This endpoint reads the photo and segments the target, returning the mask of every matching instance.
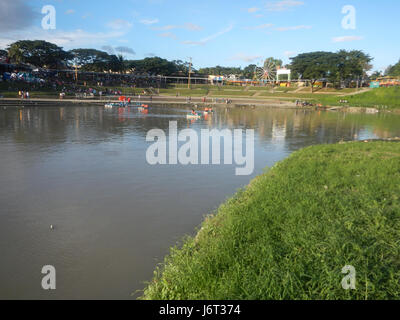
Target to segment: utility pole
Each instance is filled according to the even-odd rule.
[[[78,83],[78,67],[79,66],[75,65],[75,78],[76,86]]]
[[[75,56],[73,62],[74,60],[75,76],[75,80],[77,86],[78,83],[78,60],[76,55],[73,56]]]
[[[189,74],[188,85],[188,89],[191,89],[191,81],[192,65],[192,59],[190,56],[189,70]]]

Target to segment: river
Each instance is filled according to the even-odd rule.
[[[82,107],[69,106],[49,108],[0,109],[0,299],[133,299],[139,296],[147,281],[151,280],[154,269],[161,262],[171,246],[175,245],[186,235],[193,235],[205,216],[215,210],[223,202],[265,169],[299,149],[311,145],[346,141],[400,136],[400,116],[389,114],[355,114],[279,109],[221,108],[205,119],[187,121],[185,114],[190,109],[181,107],[152,107],[147,113],[136,109],[107,109],[92,106]],[[255,170],[251,176],[235,176],[235,165],[151,165],[146,162],[146,151],[151,143],[145,141],[149,129],[158,128],[168,131],[170,121],[177,121],[179,130],[191,128],[199,132],[204,128],[255,129]],[[45,264],[56,267],[57,288],[53,291],[46,291],[41,288],[42,268]]]

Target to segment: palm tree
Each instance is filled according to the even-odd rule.
[[[8,51],[8,56],[10,60],[11,61],[17,64],[24,62],[24,59],[23,54],[21,50],[18,45],[14,44],[7,49]]]

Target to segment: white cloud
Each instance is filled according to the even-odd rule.
[[[149,25],[156,24],[160,21],[157,19],[143,19],[139,21],[141,22],[139,23],[141,23],[145,25]]]
[[[304,3],[303,1],[293,0],[278,0],[280,1],[268,2],[267,1],[266,8],[269,11],[285,11],[290,9],[290,8],[304,5]]]
[[[297,54],[297,52],[295,51],[286,51],[285,50],[284,55],[289,58],[292,57],[296,56]]]
[[[192,31],[201,31],[203,28],[201,26],[194,24],[190,23],[186,23],[183,27],[184,29]]]
[[[111,55],[115,54],[115,52],[123,54],[135,55],[136,53],[132,48],[124,46],[115,47],[115,48],[109,45],[103,45],[101,48],[101,49]]]
[[[159,31],[167,31],[177,29],[184,29],[190,31],[199,31],[203,29],[201,26],[191,23],[187,23],[183,25],[169,25],[158,27],[152,27],[152,30]]]
[[[182,42],[183,44],[195,46],[200,45],[204,45],[210,41],[211,41],[229,32],[233,29],[233,25],[231,25],[226,28],[214,34],[202,39],[198,41],[186,41]]]
[[[115,54],[114,49],[112,46],[108,45],[105,45],[101,47],[101,49],[111,55]]]
[[[157,31],[165,31],[172,30],[178,28],[178,26],[174,25],[165,25],[167,26],[157,27],[153,27],[150,29]]]
[[[253,62],[253,61],[261,59],[263,57],[260,55],[248,55],[241,53],[239,53],[230,58],[232,59],[230,60],[235,60],[249,62]]]
[[[166,32],[164,33],[158,34],[159,37],[170,38],[176,40],[177,36],[176,38],[176,35],[170,32]]]
[[[115,39],[124,36],[126,32],[119,31],[90,33],[79,29],[73,31],[51,30],[44,30],[38,27],[34,27],[27,30],[10,32],[6,34],[2,33],[0,36],[0,47],[5,47],[18,40],[44,40],[65,48],[70,49],[80,47],[96,47],[100,45],[105,45],[111,39]]]
[[[118,46],[120,47],[116,47],[115,50],[116,51],[119,53],[124,54],[135,55],[136,53],[132,48],[124,46]]]
[[[252,8],[248,8],[247,11],[250,13],[254,13],[259,11],[260,9],[261,8],[253,7]]]
[[[120,19],[116,19],[112,21],[110,21],[107,25],[108,27],[115,30],[127,29],[132,27],[132,23],[131,23],[128,21]]]
[[[247,27],[244,29],[249,30],[260,30],[269,28],[273,27],[273,24],[264,24],[260,25],[252,27]]]
[[[290,31],[306,29],[311,29],[312,27],[313,26],[298,25],[300,26],[283,27],[276,28],[275,30],[282,32],[285,31]]]
[[[341,37],[334,37],[332,40],[334,43],[345,42],[359,41],[364,39],[364,37],[358,36],[343,36]]]

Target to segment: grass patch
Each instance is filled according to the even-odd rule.
[[[167,95],[176,96],[178,93],[179,95],[180,96],[206,96],[208,93],[209,92],[205,89],[160,89],[160,94],[163,95]]]
[[[347,96],[343,97],[329,96],[320,96],[316,99],[321,103],[325,105],[331,105],[335,106],[339,105],[339,100],[344,99],[348,101],[348,105],[356,107],[373,107],[381,109],[400,109],[400,87],[391,87],[389,88],[377,88],[367,92],[355,95]]]
[[[400,295],[400,199],[400,142],[364,142],[333,145],[313,146],[297,152],[254,180],[246,189],[239,192],[219,208],[217,214],[207,218],[197,236],[187,238],[181,248],[173,248],[165,263],[156,270],[153,280],[144,291],[143,299],[257,299],[361,299],[397,299]],[[346,291],[340,286],[344,275],[340,272],[345,265],[355,266],[357,273],[357,290]]]
[[[228,91],[222,90],[220,91],[211,91],[210,95],[212,96],[227,97],[240,96],[249,97],[254,95],[254,92],[248,91]]]

